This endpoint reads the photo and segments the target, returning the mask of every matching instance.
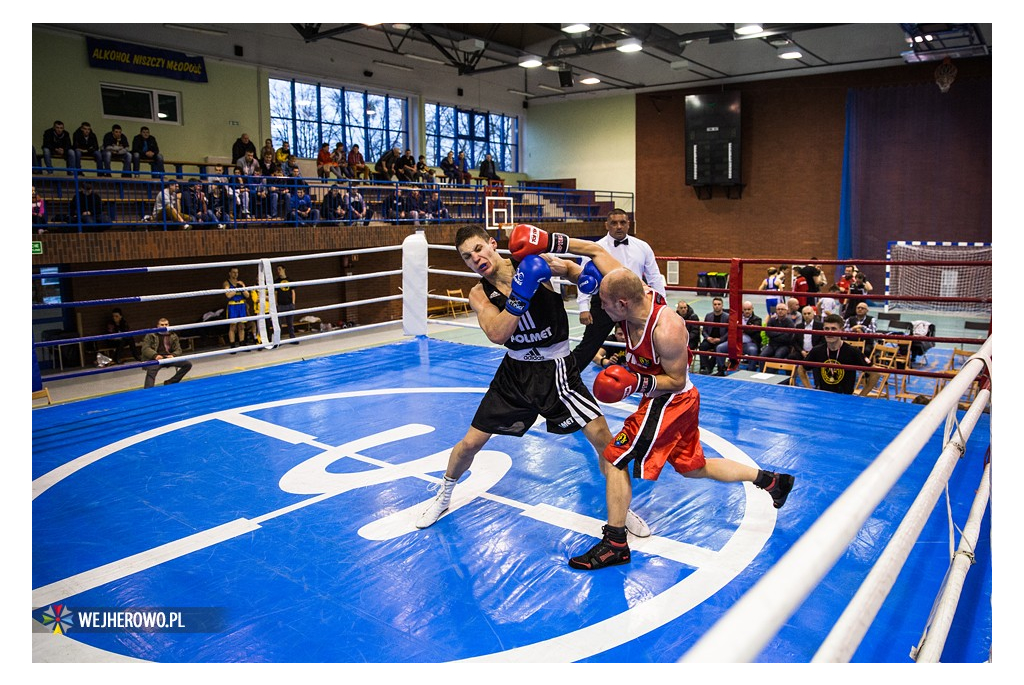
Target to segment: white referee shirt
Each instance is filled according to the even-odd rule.
[[[652,248],[644,241],[630,234],[619,246],[614,246],[614,240],[609,234],[595,242],[600,245],[624,266],[632,271],[644,280],[656,291],[666,297],[666,282],[659,270]],[[591,296],[586,294],[579,293],[577,300],[580,312],[590,312]],[[584,257],[580,265],[586,265],[590,258]]]

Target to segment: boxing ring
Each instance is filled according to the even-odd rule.
[[[657,483],[634,482],[634,507],[652,526],[651,538],[630,540],[634,560],[627,565],[585,574],[568,568],[567,557],[593,545],[604,519],[604,487],[592,450],[581,434],[552,436],[536,425],[521,439],[495,435],[456,489],[452,509],[428,530],[412,526],[443,474],[449,449],[462,437],[503,353],[502,347],[445,341],[426,334],[429,300],[427,253],[440,249],[417,232],[400,249],[402,290],[378,301],[403,300],[402,333],[390,344],[35,410],[32,424],[32,571],[33,657],[34,661],[273,662],[419,663],[426,662],[581,662],[612,663],[849,661],[894,664],[927,661],[978,663],[992,658],[992,557],[988,495],[991,430],[987,386],[971,410],[957,411],[962,388],[991,369],[991,338],[932,403],[922,406],[694,374],[702,399],[702,440],[708,454],[796,474],[795,488],[781,511],[751,485],[694,481],[666,472]],[[269,346],[280,330],[269,261],[256,259],[270,312],[255,318]],[[613,433],[637,404],[630,399],[604,408]],[[357,334],[358,327],[314,336]],[[146,616],[164,625],[142,626]],[[583,372],[589,386],[597,371]]]

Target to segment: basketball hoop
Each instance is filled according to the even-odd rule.
[[[954,66],[949,57],[945,57],[940,65],[936,69],[934,74],[936,83],[942,93],[947,93],[955,79],[958,69]]]

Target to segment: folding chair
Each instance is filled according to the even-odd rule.
[[[776,373],[780,371],[786,372],[789,376],[788,385],[796,385],[795,379],[796,373],[796,364],[780,362],[764,362],[762,369],[762,373]]]
[[[958,371],[971,356],[973,356],[974,352],[960,348],[954,348],[949,360],[943,371],[954,373]],[[973,402],[980,388],[979,384],[976,380],[971,386],[961,397],[959,401],[959,408],[964,410],[968,409]],[[936,382],[935,390],[933,396],[937,396],[942,389],[948,384],[950,379],[945,379],[939,378]]]
[[[464,313],[468,316],[470,315],[470,311],[466,302],[457,302],[453,300],[448,300],[448,312],[456,319],[459,313]],[[445,294],[449,297],[455,297],[464,298],[463,290],[460,288],[458,289],[447,289]]]
[[[868,372],[861,373],[854,388],[854,394],[862,394],[868,397],[883,398],[890,399],[889,382],[891,370],[895,368],[899,349],[897,345],[890,344],[883,342],[874,346],[869,360],[872,366],[878,367],[877,378],[875,378],[873,384],[866,392]]]

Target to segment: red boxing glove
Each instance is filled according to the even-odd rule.
[[[615,365],[602,370],[595,379],[593,389],[594,395],[600,402],[613,403],[620,401],[634,392],[648,393],[656,389],[656,380],[654,376],[643,374],[636,374],[621,366]]]
[[[545,231],[534,226],[526,224],[518,224],[512,230],[509,237],[509,248],[514,258],[518,261],[529,255],[535,255],[547,252],[558,254],[567,254],[569,238],[566,234],[556,233],[549,234]]]

